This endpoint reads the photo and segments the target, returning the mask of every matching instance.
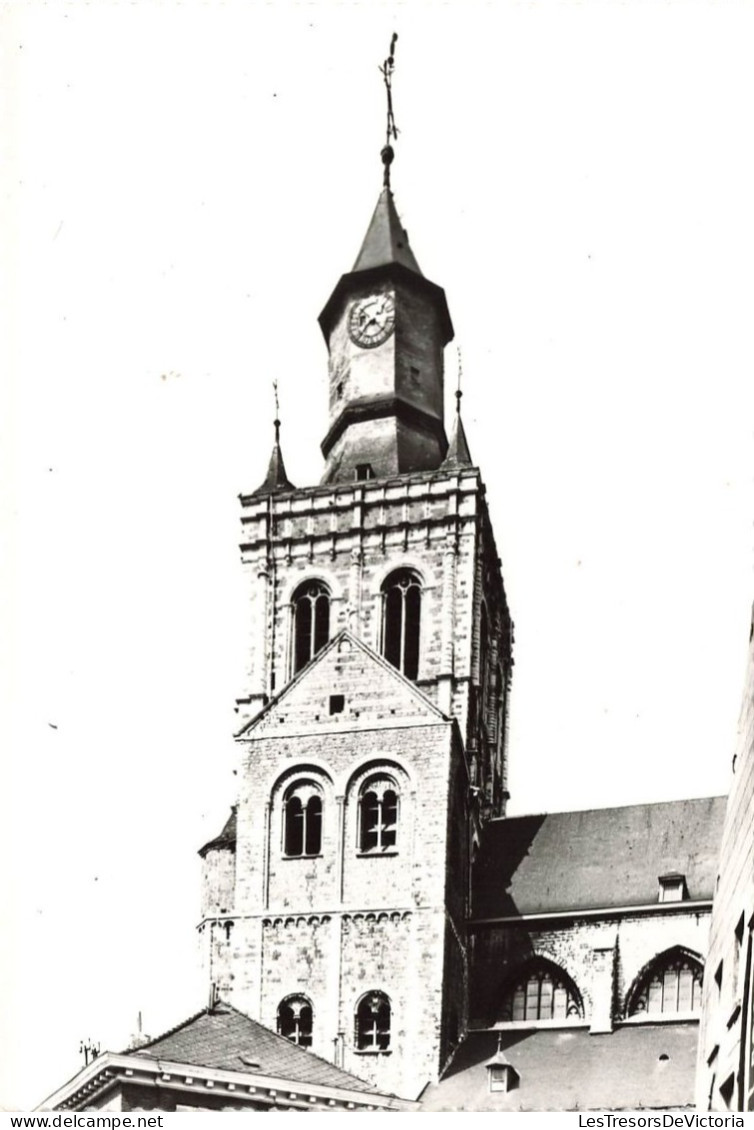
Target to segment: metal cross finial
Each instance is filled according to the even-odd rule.
[[[385,187],[390,188],[390,166],[394,157],[394,151],[390,143],[392,139],[397,139],[398,131],[395,122],[392,100],[392,80],[394,69],[394,60],[395,46],[398,38],[397,33],[393,33],[388,57],[380,68],[385,86],[387,99],[386,134],[386,141],[381,153],[384,169],[383,183]]]
[[[274,421],[275,437],[276,442],[279,442],[280,425],[279,412],[278,383],[276,378],[272,381],[275,405],[275,417]]]
[[[462,389],[462,377],[463,373],[462,366],[462,356],[460,346],[457,346],[457,388],[455,393],[456,401],[456,412],[460,415],[460,407],[461,399],[463,394]]]

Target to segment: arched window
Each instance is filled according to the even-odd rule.
[[[378,853],[396,848],[398,820],[398,794],[395,781],[386,775],[369,779],[362,788],[359,799],[359,847],[361,852]]]
[[[414,679],[418,678],[422,583],[412,570],[404,569],[391,574],[383,585],[383,653],[386,659],[408,678]]]
[[[289,789],[285,797],[283,811],[283,849],[286,856],[294,857],[318,855],[321,850],[322,828],[322,797],[318,787],[311,781],[300,781]]]
[[[503,997],[501,1016],[502,1021],[528,1021],[578,1018],[583,1014],[578,992],[568,977],[551,962],[540,961],[530,966],[509,985]]]
[[[696,959],[680,950],[673,950],[659,957],[640,978],[630,996],[627,1015],[650,1015],[697,1012],[701,1009],[702,965]]]
[[[330,594],[325,585],[318,581],[309,581],[300,586],[296,591],[293,598],[294,625],[293,668],[294,674],[303,668],[321,649],[329,640],[330,620]]]
[[[383,1051],[389,1049],[391,1036],[391,1005],[388,997],[382,992],[375,991],[365,994],[358,1003],[355,1018],[355,1046],[359,1051]]]
[[[278,1007],[277,1018],[277,1032],[297,1045],[310,1048],[312,1044],[313,1012],[311,1004],[305,996],[296,995],[285,998]]]

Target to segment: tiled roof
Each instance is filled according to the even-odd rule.
[[[611,1033],[594,1035],[586,1028],[470,1033],[458,1049],[442,1080],[426,1089],[421,1098],[421,1111],[539,1111],[677,1109],[693,1105],[695,1068],[698,1028],[694,1022],[624,1026]],[[508,1093],[490,1092],[486,1065],[498,1049],[498,1036],[505,1058],[519,1075],[518,1085]]]
[[[379,1093],[365,1082],[284,1038],[227,1004],[221,1003],[211,1010],[200,1012],[167,1033],[129,1053],[137,1058],[160,1059],[196,1066],[279,1077],[294,1082],[340,1088],[374,1094]]]
[[[726,798],[710,798],[533,816],[509,817],[487,823],[474,872],[473,916],[480,918],[649,904],[658,901],[659,877],[673,871],[685,874],[689,899],[711,899],[714,891]]]

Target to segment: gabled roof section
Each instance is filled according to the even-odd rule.
[[[372,1086],[305,1049],[299,1047],[226,1003],[219,1003],[213,1009],[200,1012],[158,1038],[128,1054],[136,1058],[170,1060],[195,1066],[281,1077],[299,1083],[336,1087],[373,1094],[379,1094]]]
[[[390,189],[385,187],[381,192],[360,251],[353,268],[353,273],[391,264],[399,264],[420,275],[421,271],[409,245],[407,232],[402,227]]]
[[[421,690],[384,659],[345,628],[333,638],[235,737],[242,738],[250,736],[250,731],[284,721],[289,724],[301,723],[310,726],[320,722],[324,724],[353,723],[366,728],[382,720],[391,720],[397,725],[404,719],[448,722],[447,718]],[[345,697],[343,712],[331,716],[330,697],[334,692]]]
[[[716,797],[620,807],[491,820],[485,827],[473,876],[473,917],[489,918],[658,903],[658,876],[675,871],[685,875],[689,900],[711,900],[714,892],[726,798]]]

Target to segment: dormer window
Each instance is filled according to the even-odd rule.
[[[356,481],[366,481],[374,478],[374,472],[371,464],[367,463],[357,464],[355,468],[355,477]]]
[[[688,897],[688,892],[685,879],[685,874],[674,872],[659,877],[659,901],[661,903],[682,901]]]
[[[519,1078],[518,1072],[504,1057],[500,1051],[487,1065],[489,1091],[506,1093],[518,1086]]]

